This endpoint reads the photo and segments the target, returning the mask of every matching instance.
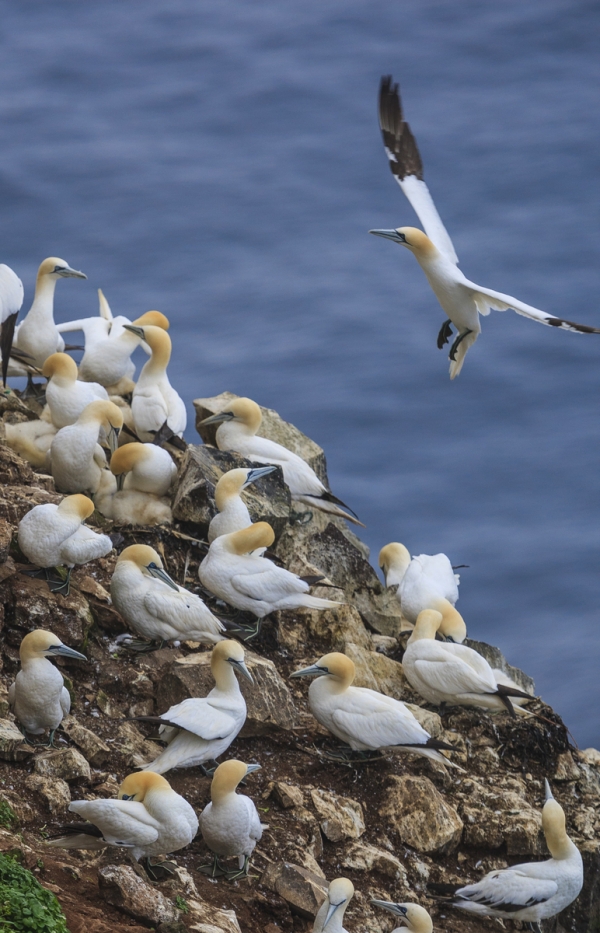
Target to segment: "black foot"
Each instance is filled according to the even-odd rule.
[[[366,763],[372,761],[380,760],[383,756],[381,752],[375,751],[367,751],[353,750],[348,745],[333,749],[327,749],[322,752],[325,758],[347,764],[358,763]]]
[[[457,350],[460,344],[468,335],[472,333],[472,330],[468,329],[457,337],[452,346],[449,353],[449,359],[455,362],[456,354]]]
[[[218,762],[214,759],[209,759],[208,762],[209,767],[206,766],[206,764],[199,764],[198,766],[202,772],[205,777],[212,777],[215,771],[218,766]]]
[[[163,640],[148,640],[139,638],[139,639],[132,638],[131,640],[123,643],[123,647],[127,650],[137,653],[149,653],[161,649],[165,643]]]
[[[246,856],[243,867],[240,869],[226,872],[225,876],[227,881],[233,881],[248,876],[249,866],[249,857]]]
[[[198,871],[213,878],[227,876],[228,872],[221,864],[217,856],[215,855],[212,862],[202,866],[198,867]]]
[[[440,330],[437,339],[437,345],[438,349],[442,349],[445,344],[449,342],[449,340],[453,333],[451,323],[448,319],[447,321],[445,321]]]
[[[153,865],[149,857],[145,859],[144,867],[150,880],[154,882],[158,882],[168,880],[175,872],[177,866],[175,862],[164,861]]]

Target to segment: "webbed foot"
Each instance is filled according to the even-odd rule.
[[[467,336],[473,332],[470,328],[457,337],[451,347],[449,354],[449,360],[455,361],[456,357],[456,353],[458,348],[460,344]]]
[[[443,324],[438,334],[437,341],[437,345],[438,349],[442,349],[445,344],[449,342],[449,340],[453,333],[450,320],[446,320]]]

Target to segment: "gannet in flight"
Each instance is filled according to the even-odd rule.
[[[51,468],[57,489],[62,492],[83,492],[96,493],[100,487],[104,471],[108,472],[106,457],[99,443],[100,439],[107,441],[112,452],[117,448],[119,434],[123,424],[123,416],[121,410],[110,401],[96,401],[87,405],[74,424],[69,425],[59,430],[53,439],[50,449]]]
[[[134,390],[131,405],[136,433],[141,441],[153,441],[160,430],[166,432],[165,441],[172,437],[182,437],[187,423],[187,416],[184,402],[170,383],[167,374],[167,367],[170,360],[172,346],[170,338],[166,331],[155,325],[141,326],[126,324],[125,329],[147,343],[151,350],[151,357],[143,367]]]
[[[117,490],[108,484],[108,489],[96,494],[95,501],[98,508],[105,516],[122,523],[149,525],[171,523],[172,513],[170,501],[166,495],[177,477],[177,467],[167,451],[153,444],[132,442],[124,445],[117,450],[111,458],[110,467],[111,472],[117,479]]]
[[[96,400],[109,401],[108,394],[103,386],[96,383],[79,381],[77,365],[73,359],[66,353],[58,352],[47,357],[42,369],[42,375],[48,379],[46,390],[46,399],[49,409],[52,422],[58,429],[74,423],[87,405]]]
[[[173,871],[167,863],[153,865],[150,857],[167,855],[189,845],[197,834],[198,822],[194,809],[184,798],[173,790],[167,780],[158,774],[147,771],[133,773],[126,777],[119,787],[117,799],[78,800],[69,804],[69,810],[84,818],[87,822],[71,824],[60,827],[58,837],[50,840],[47,844],[54,847],[98,850],[110,846],[128,849],[133,861],[145,857],[148,876],[153,880],[162,877],[154,870],[163,868],[167,871]]]
[[[228,402],[225,409],[203,420],[200,424],[207,425],[222,422],[216,432],[216,440],[219,450],[234,451],[251,461],[281,466],[285,483],[289,488],[292,497],[322,511],[331,513],[359,525],[364,526],[359,520],[343,510],[350,508],[327,490],[310,466],[299,456],[276,442],[257,436],[262,420],[262,414],[259,406],[253,400],[246,398],[237,398]]]
[[[600,333],[600,329],[559,318],[528,305],[508,295],[482,287],[468,280],[458,268],[458,260],[451,240],[440,218],[423,177],[423,166],[416,142],[408,124],[404,120],[398,87],[389,75],[381,80],[379,96],[379,119],[385,148],[392,172],[423,225],[426,233],[413,227],[403,227],[391,230],[373,229],[370,233],[387,238],[411,251],[415,256],[448,319],[441,327],[436,345],[441,349],[453,333],[451,325],[455,326],[457,334],[450,348],[450,378],[454,379],[460,372],[468,349],[476,340],[481,330],[479,316],[489,314],[490,309],[502,311],[511,309],[519,314],[546,325],[581,333]]]
[[[2,359],[2,380],[5,388],[8,373],[9,359],[11,354],[16,320],[23,303],[24,293],[22,282],[10,267],[4,264],[0,264],[0,352]]]
[[[216,767],[211,785],[211,800],[201,813],[199,821],[201,834],[207,846],[214,854],[213,863],[198,869],[214,877],[218,874],[223,874],[230,880],[247,876],[250,858],[257,843],[262,838],[263,828],[256,806],[248,796],[235,794],[236,789],[241,781],[249,774],[261,768],[259,764],[247,764],[235,759],[230,759]],[[220,865],[219,858],[238,857],[239,866],[237,871],[230,872]]]
[[[14,343],[18,350],[28,354],[33,364],[41,368],[48,356],[56,352],[62,352],[66,347],[54,321],[54,291],[58,279],[71,277],[85,279],[87,275],[71,268],[64,260],[52,256],[41,263],[37,275],[34,300],[30,309],[23,321],[16,329]]]
[[[218,512],[211,520],[207,535],[209,544],[219,536],[241,530],[249,526],[252,522],[249,512],[240,495],[242,491],[262,477],[276,470],[276,466],[268,466],[259,468],[239,468],[230,470],[221,476],[215,488],[214,498]]]
[[[506,869],[491,871],[478,882],[461,887],[456,885],[430,885],[431,889],[442,894],[451,896],[452,905],[477,916],[515,920],[528,923],[529,927],[541,933],[539,922],[556,916],[577,898],[583,886],[583,864],[581,854],[567,834],[564,811],[552,795],[547,779],[545,783],[546,799],[542,812],[542,827],[551,858],[547,861],[518,864]]]
[[[123,550],[118,559],[111,581],[110,590],[113,604],[122,617],[138,634],[152,641],[191,640],[206,643],[214,643],[222,640],[223,625],[210,611],[199,597],[176,584],[166,572],[159,554],[148,545],[131,545]]]
[[[292,678],[308,676],[317,678],[311,683],[309,690],[309,708],[317,721],[353,750],[370,751],[385,749],[415,753],[447,765],[459,767],[442,755],[440,749],[453,750],[452,746],[432,738],[420,724],[403,702],[370,689],[351,686],[355,676],[355,665],[350,658],[335,651],[323,657],[314,664],[291,674]]]
[[[409,683],[425,700],[437,706],[442,704],[477,707],[497,711],[508,710],[511,715],[516,716],[512,698],[520,698],[520,703],[533,698],[520,689],[497,682],[494,672],[488,663],[479,653],[464,645],[438,641],[435,637],[442,620],[442,615],[434,610],[425,610],[419,614],[402,659],[402,668]],[[522,715],[528,714],[517,706]]]
[[[379,556],[379,565],[384,575],[386,587],[396,586],[396,596],[406,619],[414,625],[420,612],[426,609],[434,609],[440,612],[443,618],[439,631],[446,639],[459,643],[465,640],[467,632],[465,623],[461,615],[455,608],[455,604],[458,599],[458,585],[461,579],[454,571],[449,559],[445,554],[411,556],[406,547],[398,542],[392,542],[381,549]]]
[[[28,733],[39,735],[49,730],[50,734],[48,745],[52,747],[54,734],[63,719],[70,711],[71,699],[60,672],[47,658],[66,657],[87,661],[86,656],[64,645],[57,636],[50,632],[38,629],[26,634],[20,645],[20,654],[21,668],[9,690],[8,698],[16,719],[24,731],[25,737]]]
[[[347,933],[343,926],[344,914],[354,894],[354,886],[348,878],[337,878],[330,883],[327,896],[318,911],[313,926],[313,933]]]
[[[422,906],[412,903],[396,903],[380,900],[372,899],[371,904],[388,911],[401,919],[401,923],[392,933],[401,933],[402,930],[407,929],[412,933],[432,933],[433,929],[433,924],[429,913]]]
[[[162,774],[173,768],[193,767],[215,759],[224,753],[239,733],[246,719],[246,704],[233,671],[238,672],[252,683],[253,679],[245,664],[243,647],[236,640],[222,640],[213,649],[211,659],[211,669],[216,685],[205,698],[189,698],[171,708],[159,717],[136,717],[140,720],[159,724],[159,738],[168,743],[167,748],[152,762],[145,766],[144,770],[151,770]]]

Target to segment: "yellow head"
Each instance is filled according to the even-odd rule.
[[[350,880],[344,877],[335,879],[330,883],[327,897],[321,906],[317,914],[315,921],[315,927],[321,924],[320,928],[325,932],[329,926],[334,916],[339,924],[338,928],[342,927],[342,919],[347,908],[354,894],[354,886]]]
[[[111,457],[110,468],[112,473],[116,476],[129,472],[139,463],[143,462],[150,454],[150,445],[138,442],[131,442],[117,449]]]
[[[413,252],[417,257],[422,259],[433,258],[439,252],[433,243],[422,230],[412,227],[402,227],[397,229],[387,230],[371,230],[370,233],[389,239]]]
[[[37,275],[37,285],[41,284],[44,279],[56,280],[60,278],[72,277],[85,279],[88,277],[83,273],[71,268],[67,262],[57,257],[48,257],[40,264]]]
[[[442,623],[443,617],[441,613],[435,610],[424,610],[418,615],[414,629],[408,641],[408,643],[423,639],[435,639],[436,634]]]
[[[351,685],[355,676],[355,666],[353,661],[348,657],[338,652],[334,652],[326,655],[321,658],[314,664],[308,667],[295,672],[290,677],[295,678],[305,676],[327,676],[335,687],[341,692]]]
[[[206,418],[200,423],[206,425],[216,423],[234,421],[245,426],[249,434],[255,434],[258,430],[262,421],[262,414],[260,408],[257,403],[248,398],[241,397],[231,400],[222,411]]]
[[[148,312],[147,312],[132,322],[134,326],[143,327],[150,325],[158,327],[166,331],[169,330],[170,324],[169,319],[159,311],[153,310]]]
[[[383,547],[380,551],[378,563],[384,575],[387,584],[388,574],[402,578],[411,561],[411,557],[409,551],[403,544],[396,542],[392,542]]]
[[[250,553],[258,548],[267,548],[271,546],[275,539],[275,534],[271,526],[266,522],[257,522],[239,531],[222,536],[221,540],[228,551],[239,556]]]
[[[22,664],[36,658],[59,657],[68,657],[83,660],[87,660],[85,656],[63,644],[57,636],[50,632],[38,629],[31,632],[23,638],[20,647],[20,658]]]
[[[145,576],[159,580],[176,592],[179,592],[179,587],[172,579],[164,569],[160,555],[152,548],[146,545],[131,545],[123,550],[118,559],[117,564],[126,562],[133,563],[141,572]]]
[[[448,640],[458,643],[462,643],[466,637],[467,633],[466,624],[462,616],[448,600],[444,599],[440,599],[432,602],[430,608],[438,611],[442,616],[442,621],[439,627],[439,632]]]
[[[123,800],[133,800],[143,803],[147,795],[153,792],[160,791],[158,792],[171,791],[172,789],[168,781],[163,777],[155,772],[147,771],[141,771],[130,774],[126,777],[121,784],[118,791],[118,799]]]
[[[58,506],[58,511],[62,514],[73,514],[79,517],[82,522],[93,514],[95,507],[93,501],[83,494],[74,494],[64,498]]]
[[[249,765],[239,760],[231,759],[220,764],[215,771],[211,785],[211,798],[213,802],[217,802],[235,791],[241,780],[251,773],[259,769],[261,767],[255,764]]]
[[[42,371],[42,375],[48,379],[50,379],[55,376],[66,381],[76,381],[78,372],[76,363],[68,354],[59,352],[51,355],[45,360]]]
[[[377,900],[370,900],[373,905],[380,907],[401,918],[402,921],[399,927],[406,928],[413,933],[432,933],[433,929],[433,924],[430,915],[424,908],[419,905],[411,903],[395,903]]]
[[[222,512],[228,500],[239,495],[243,489],[255,482],[260,478],[276,470],[276,466],[267,466],[258,468],[242,468],[230,470],[221,476],[215,488],[215,502],[218,510]]]
[[[225,671],[228,667],[232,667],[244,676],[252,683],[253,679],[245,664],[245,653],[241,644],[233,639],[226,639],[217,643],[212,650],[211,659],[211,669],[216,682],[218,683],[221,673]]]

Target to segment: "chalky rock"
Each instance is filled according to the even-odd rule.
[[[247,720],[240,733],[242,737],[269,734],[275,729],[292,730],[297,723],[297,711],[288,687],[279,674],[274,663],[246,650],[246,663],[254,681],[254,685],[240,677],[240,688],[247,705]],[[174,662],[164,673],[157,686],[156,707],[160,713],[190,697],[205,697],[214,686],[214,680],[210,669],[211,651],[193,653]]]
[[[115,723],[116,733],[113,747],[124,757],[127,767],[133,769],[140,768],[157,757],[163,751],[163,746],[149,740],[145,737],[133,722],[120,722],[117,727]]]
[[[156,888],[144,883],[131,866],[121,865],[109,865],[98,870],[98,879],[100,892],[108,903],[139,921],[152,925],[177,921],[181,916],[175,905]]]
[[[50,750],[42,753],[35,758],[34,765],[35,773],[45,778],[53,780],[63,780],[67,782],[73,782],[81,780],[90,782],[91,776],[91,770],[88,762],[80,752],[73,748]]]
[[[282,808],[286,809],[304,806],[305,800],[304,795],[300,787],[282,782],[278,781],[272,783],[269,789],[269,796],[272,796]]]
[[[23,735],[12,720],[0,719],[0,759],[7,761],[21,761],[30,756],[33,752],[33,748],[24,741]]]
[[[381,816],[387,817],[389,827],[397,832],[403,843],[423,853],[450,853],[456,849],[461,839],[463,823],[457,812],[444,798],[428,778],[404,775],[400,777],[392,776],[388,785],[386,794],[387,800],[381,811]]]
[[[333,842],[338,842],[348,839],[358,839],[365,831],[364,813],[360,803],[350,798],[343,797],[321,790],[311,790],[311,798],[320,820],[321,829],[326,838]]]
[[[60,813],[65,811],[71,802],[71,795],[69,786],[65,780],[54,778],[47,778],[37,774],[32,774],[27,777],[25,781],[25,786],[43,800],[51,813]]]
[[[72,588],[68,597],[51,593],[47,584],[44,580],[19,573],[0,583],[0,601],[5,607],[5,612],[10,613],[12,623],[5,636],[10,645],[18,647],[25,634],[36,629],[49,630],[58,636],[64,644],[80,649],[94,622],[88,602],[76,589]]]
[[[8,558],[13,536],[16,531],[16,526],[11,524],[4,519],[0,519],[0,564],[4,564]]]
[[[304,653],[308,643],[316,654],[338,651],[346,653],[346,644],[351,643],[367,650],[371,644],[370,636],[358,612],[353,606],[345,604],[335,609],[317,610],[304,609],[280,611],[274,614],[277,622],[277,640],[281,646],[294,653]],[[341,598],[335,589],[316,587],[311,590],[314,595],[335,599]]]
[[[182,932],[189,930],[199,933],[242,933],[235,911],[216,907],[208,903],[192,898],[186,898],[188,909],[186,916],[186,922],[182,924]],[[168,927],[163,923],[159,929],[159,933],[169,933]]]
[[[385,876],[406,885],[407,873],[401,861],[390,852],[372,845],[367,845],[360,843],[353,843],[346,850],[341,859],[341,866],[357,871],[364,872],[378,871]]]
[[[532,856],[541,855],[545,850],[541,825],[541,809],[529,805],[521,790],[523,785],[516,781],[511,782],[513,789],[508,785],[497,791],[473,779],[466,779],[461,786],[461,791],[456,795],[464,801],[459,805],[459,812],[464,823],[463,841],[465,845],[495,850],[505,845],[508,854],[518,856]]]
[[[293,912],[309,919],[314,919],[328,892],[328,882],[323,878],[294,863],[287,862],[271,863],[261,877],[261,884],[274,891],[287,902]]]
[[[100,767],[107,761],[111,754],[111,750],[109,746],[93,732],[79,724],[74,717],[70,716],[64,719],[61,725],[62,730],[68,735],[72,742],[79,747],[90,764],[94,767]]]
[[[356,674],[353,684],[357,687],[365,687],[376,691],[399,700],[406,700],[407,696],[412,696],[412,692],[403,672],[402,665],[381,653],[350,642],[345,645],[343,652],[355,663]]]

